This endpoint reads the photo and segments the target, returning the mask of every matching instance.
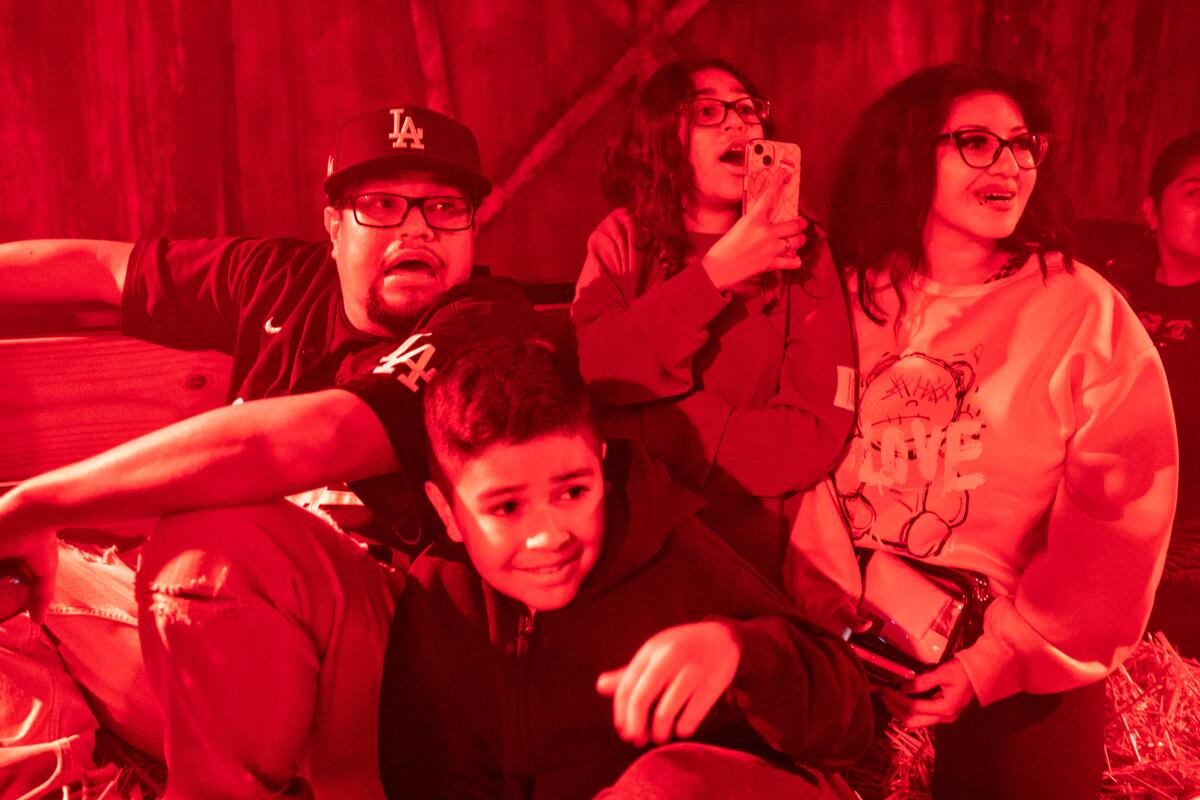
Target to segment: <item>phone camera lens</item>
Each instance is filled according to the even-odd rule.
[[[764,152],[764,148],[762,144],[756,144],[754,148],[755,154],[760,155]]]
[[[769,156],[764,156],[763,161],[764,166],[770,166],[773,160],[771,156],[767,155]]]

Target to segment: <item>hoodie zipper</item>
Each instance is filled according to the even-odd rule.
[[[529,712],[531,658],[532,641],[537,629],[535,612],[522,612],[518,625],[516,648],[516,721],[517,727],[518,761],[525,768],[529,767],[532,754]]]

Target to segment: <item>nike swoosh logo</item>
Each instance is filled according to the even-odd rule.
[[[272,335],[277,334],[282,330],[281,326],[275,325],[273,317],[269,317],[265,322],[263,327],[265,332]]]

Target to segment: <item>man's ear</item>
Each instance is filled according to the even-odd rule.
[[[337,209],[331,206],[326,206],[323,213],[324,225],[328,233],[331,242],[336,249],[338,239],[340,235],[341,219],[341,212]]]
[[[457,524],[448,501],[438,486],[432,481],[427,480],[423,485],[427,496],[443,523],[450,539],[456,542],[463,542],[463,536]]]
[[[1156,206],[1153,197],[1148,196],[1143,200],[1142,207],[1142,212],[1147,224],[1152,231],[1157,231],[1159,221]]]

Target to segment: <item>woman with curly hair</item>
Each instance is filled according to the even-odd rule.
[[[852,349],[844,292],[809,220],[769,221],[772,202],[799,176],[797,164],[776,170],[765,193],[742,214],[742,189],[747,142],[773,134],[772,107],[740,72],[724,61],[706,60],[670,64],[659,69],[642,87],[632,117],[608,150],[602,188],[617,208],[592,233],[572,310],[582,370],[600,404],[607,405],[607,432],[633,435],[670,466],[676,478],[705,496],[704,520],[767,577],[778,582],[796,494],[824,474],[843,447],[851,422]]]
[[[795,526],[785,571],[790,591],[811,618],[834,630],[870,628],[859,559],[895,563],[895,558],[983,574],[994,598],[984,610],[979,637],[896,689],[881,687],[878,695],[891,714],[910,726],[935,725],[935,798],[1096,798],[1102,770],[1106,675],[1120,664],[1142,635],[1162,564],[1175,498],[1177,455],[1168,389],[1160,360],[1137,318],[1118,292],[1090,268],[1072,261],[1064,234],[1065,208],[1047,152],[1049,120],[1035,85],[989,69],[950,64],[921,70],[889,89],[863,113],[842,151],[834,186],[830,240],[835,259],[850,278],[860,370],[857,426],[848,452],[829,479],[806,493]],[[867,585],[909,612],[917,594]],[[934,614],[930,630],[946,632],[949,614]],[[912,639],[925,639],[930,631],[909,629]]]

